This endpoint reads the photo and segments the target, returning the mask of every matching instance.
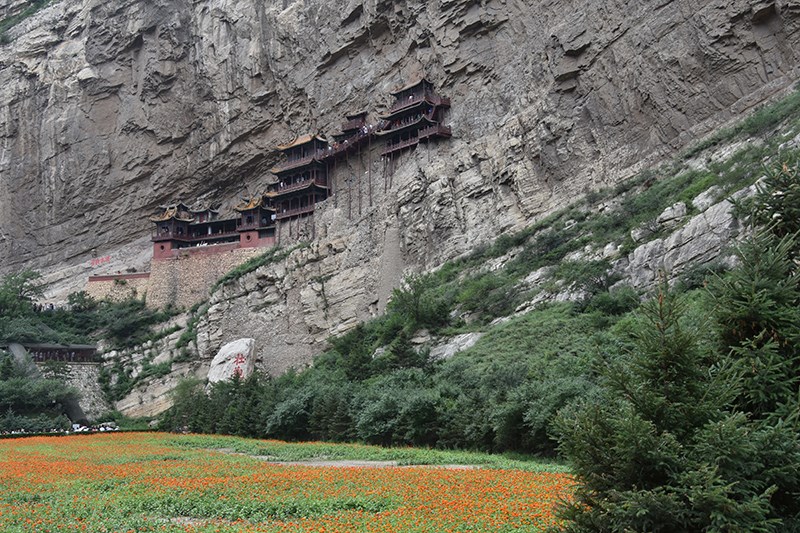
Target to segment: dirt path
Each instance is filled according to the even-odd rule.
[[[295,461],[283,461],[274,456],[262,455],[254,455],[238,452],[231,448],[214,448],[206,450],[220,453],[246,456],[272,464],[288,466],[294,466],[346,468],[423,468],[457,470],[468,470],[481,469],[480,465],[443,464],[441,465],[401,465],[396,461],[360,460],[340,459],[342,460],[314,459]]]

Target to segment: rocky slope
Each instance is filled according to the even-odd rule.
[[[725,0],[574,2],[502,0],[350,1],[343,4],[314,0],[298,1],[64,0],[55,2],[6,32],[12,43],[0,47],[0,228],[0,268],[64,266],[86,262],[91,255],[116,254],[149,230],[144,218],[156,205],[175,197],[192,198],[206,193],[231,203],[242,189],[266,183],[276,143],[312,129],[333,133],[346,111],[385,109],[390,88],[425,73],[452,101],[453,140],[437,146],[405,171],[415,179],[396,180],[376,217],[347,222],[369,224],[376,242],[386,238],[384,213],[396,217],[400,248],[386,247],[414,268],[430,267],[512,227],[519,226],[577,194],[628,175],[647,162],[661,158],[789,85],[796,76],[800,2]],[[0,17],[19,10],[20,2],[4,2]]]

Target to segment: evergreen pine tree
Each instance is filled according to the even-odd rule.
[[[800,392],[798,386],[800,343],[800,298],[797,231],[800,227],[799,168],[794,164],[771,171],[753,202],[754,221],[764,224],[739,250],[739,266],[711,286],[716,306],[714,317],[720,344],[715,352],[703,353],[697,340],[681,328],[680,311],[662,291],[657,302],[646,308],[647,319],[637,331],[636,349],[603,369],[602,401],[561,415],[557,423],[563,453],[572,460],[578,484],[574,501],[564,509],[565,531],[655,531],[674,532],[715,531],[800,531]]]

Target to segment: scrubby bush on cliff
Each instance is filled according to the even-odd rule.
[[[551,424],[556,411],[595,391],[590,363],[594,354],[610,342],[610,336],[599,332],[620,317],[603,317],[595,312],[582,312],[574,304],[559,304],[519,317],[495,329],[471,349],[445,361],[431,361],[424,350],[415,349],[402,326],[385,349],[375,353],[374,344],[383,333],[395,328],[386,324],[356,328],[348,335],[332,340],[332,350],[316,358],[312,368],[271,379],[261,377],[238,384],[220,383],[213,385],[207,397],[198,383],[185,383],[179,388],[174,407],[165,415],[162,428],[204,432],[219,432],[293,440],[363,441],[391,445],[412,445],[553,454]],[[243,426],[234,420],[248,420]]]
[[[151,335],[152,326],[163,322],[175,313],[170,309],[159,311],[147,308],[143,301],[136,299],[97,302],[84,292],[69,294],[67,306],[50,309],[37,306],[34,301],[42,296],[44,288],[36,271],[24,270],[6,275],[0,282],[0,342],[43,343],[49,342],[66,344],[95,342],[103,337],[119,347],[127,347],[146,341]]]

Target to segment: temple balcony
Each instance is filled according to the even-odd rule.
[[[196,235],[192,236],[185,240],[192,242],[209,241],[227,238],[239,235],[238,234],[238,230],[234,231],[230,231],[208,234]]]
[[[276,220],[281,220],[304,214],[310,213],[314,212],[315,208],[315,204],[309,204],[311,205],[296,208],[281,212],[276,215]]]
[[[156,230],[152,232],[151,241],[155,242],[172,241],[180,237],[171,233],[161,233]],[[182,238],[184,235],[179,236]]]
[[[151,240],[154,242],[173,241],[191,242],[210,241],[226,238],[234,236],[238,236],[238,230],[234,231],[219,232],[210,234],[204,234],[190,235],[182,234],[180,235],[168,233],[168,234],[153,232]]]
[[[406,131],[417,130],[427,126],[427,125],[431,124],[431,119],[426,115],[415,117],[409,117],[394,124],[390,122],[383,127],[387,128],[380,131],[381,136],[389,135],[398,134]]]
[[[419,140],[427,139],[433,137],[446,137],[448,138],[452,136],[452,132],[451,127],[439,124],[435,124],[419,130],[418,135]]]
[[[273,173],[280,173],[305,166],[311,163],[315,160],[319,160],[325,154],[326,150],[319,150],[312,154],[303,158],[286,161],[275,166],[272,170]]]
[[[413,137],[407,140],[392,144],[387,143],[381,153],[382,156],[388,155],[395,152],[403,150],[407,148],[419,144],[419,137]]]
[[[259,222],[255,222],[250,224],[242,224],[237,227],[237,232],[246,231],[274,228],[275,227],[274,222],[270,220],[265,226]]]
[[[295,183],[282,186],[283,187],[278,186],[274,191],[270,191],[272,197],[279,197],[308,187],[313,184],[324,188],[328,187],[327,181],[323,178],[319,178],[312,179],[308,179]]]

